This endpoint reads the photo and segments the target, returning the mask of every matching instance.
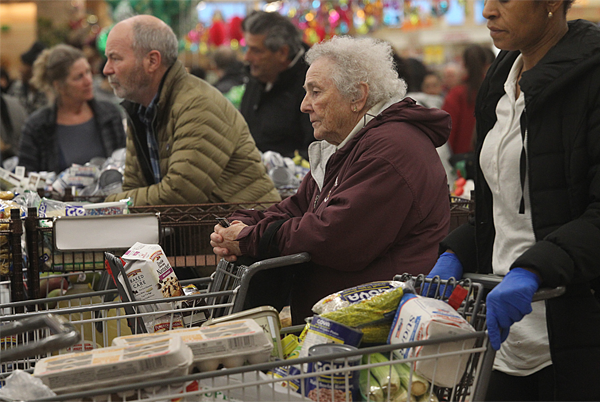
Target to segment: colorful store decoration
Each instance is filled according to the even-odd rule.
[[[179,0],[175,1],[171,0],[105,0],[112,8],[114,10],[125,5],[133,10],[134,14],[149,14],[159,18],[169,25],[175,33],[179,35],[181,22],[181,16],[188,13],[193,2],[192,0]],[[116,18],[116,23],[122,19]]]
[[[304,41],[310,45],[337,35],[364,35],[382,27],[394,27],[406,30],[416,29],[432,25],[436,19],[446,15],[452,0],[294,0],[292,1],[278,1],[267,3],[268,11],[275,11],[290,18],[302,31]],[[238,15],[233,15],[229,7],[226,19],[219,10],[219,2],[205,1],[198,4],[204,11],[211,10],[212,16],[198,19],[198,23],[181,38],[182,46],[188,52],[206,54],[214,47],[228,45],[235,49],[244,46],[241,23],[247,11],[245,7],[235,8]],[[160,0],[106,0],[114,7],[126,3],[136,13],[150,13],[162,19],[174,28],[177,34],[176,23],[183,7],[190,7],[191,0],[178,1]],[[455,0],[462,3],[466,0]]]

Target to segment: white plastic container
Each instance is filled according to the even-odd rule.
[[[35,366],[34,375],[40,379],[57,394],[82,391],[117,385],[125,383],[132,383],[161,378],[180,376],[187,374],[193,361],[193,355],[189,347],[178,337],[159,337],[133,345],[103,348],[85,352],[61,355],[42,359]]]
[[[133,335],[115,338],[112,345],[135,345],[152,337],[177,336],[192,349],[194,365],[201,371],[210,371],[215,370],[221,365],[229,368],[241,366],[246,363],[255,364],[268,361],[273,348],[271,341],[263,329],[252,319],[246,319],[217,324],[208,326],[168,331],[160,334],[149,334]]]
[[[448,337],[465,334],[474,333],[475,329],[459,314],[450,306],[446,302],[436,299],[409,294],[405,294],[397,311],[388,340],[389,344],[400,344],[405,342],[426,340]],[[469,355],[468,350],[473,348],[476,338],[466,340],[426,345],[411,349],[398,350],[393,352],[400,358],[435,356],[447,353],[451,356],[432,359],[421,359],[416,362],[416,371],[435,384],[442,387],[453,387],[457,384],[465,370]]]
[[[283,353],[280,335],[281,324],[278,311],[274,307],[268,306],[261,306],[225,316],[219,317],[208,321],[202,324],[202,326],[214,325],[219,323],[243,319],[252,319],[261,326],[273,344],[273,349],[271,357],[278,359],[283,359]]]

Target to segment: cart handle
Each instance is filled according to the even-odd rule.
[[[503,277],[498,275],[488,274],[466,273],[462,276],[465,278],[471,279],[473,282],[480,283],[487,289],[491,289],[497,285],[502,281]],[[566,286],[560,286],[555,288],[541,288],[534,294],[532,302],[538,301],[545,300],[561,296],[566,292]]]
[[[31,331],[48,327],[52,335],[40,340],[30,342],[24,345],[13,348],[4,349],[0,355],[0,363],[12,361],[63,349],[74,345],[80,341],[81,337],[74,327],[63,318],[52,314],[47,314],[23,319],[11,323],[0,326],[0,338],[20,334]]]
[[[310,261],[311,257],[307,252],[300,253],[277,257],[259,261],[252,264],[242,273],[241,282],[235,302],[232,313],[241,311],[243,306],[251,279],[257,272],[269,269],[299,264]]]

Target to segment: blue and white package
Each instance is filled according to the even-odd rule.
[[[406,293],[402,298],[393,323],[388,340],[389,344],[398,344],[433,339],[449,338],[453,336],[476,332],[474,328],[453,308],[445,302],[440,300]],[[466,366],[470,354],[466,352],[436,359],[417,360],[415,369],[420,374],[437,385],[443,387],[454,387],[461,378]],[[401,349],[394,352],[398,358],[421,357],[464,351],[473,348],[476,338],[471,338],[466,340],[452,341],[409,348]]]

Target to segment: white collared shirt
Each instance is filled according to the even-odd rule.
[[[503,276],[507,274],[511,265],[518,257],[535,244],[535,237],[532,224],[527,173],[524,189],[521,189],[520,174],[520,157],[523,147],[527,141],[527,133],[522,140],[520,118],[525,106],[525,100],[523,92],[516,99],[515,95],[518,76],[523,64],[522,58],[520,55],[515,61],[504,86],[506,94],[499,101],[496,108],[497,122],[485,138],[480,157],[481,168],[492,193],[493,201],[493,217],[495,232],[492,257],[492,265],[494,274]],[[551,364],[545,314],[545,305],[543,301],[532,304],[533,312],[510,328],[509,336],[498,352],[494,364],[494,368],[511,375],[523,376],[531,374]],[[525,197],[525,209],[523,214],[519,214],[521,196]]]

